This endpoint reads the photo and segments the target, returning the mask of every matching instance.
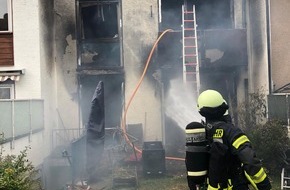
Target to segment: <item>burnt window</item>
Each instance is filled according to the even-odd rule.
[[[97,2],[93,3],[92,2],[88,3],[81,3],[81,16],[82,20],[83,30],[82,38],[85,39],[108,38],[117,38],[118,36],[118,29],[117,8],[117,3],[111,3]]]
[[[78,64],[84,68],[90,68],[119,67],[121,64],[120,44],[119,31],[119,22],[120,16],[119,5],[118,1],[103,1],[79,1],[78,16],[79,14],[78,25],[79,32],[78,30],[80,61]]]

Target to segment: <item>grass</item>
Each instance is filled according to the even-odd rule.
[[[164,190],[162,189],[171,190],[187,190],[189,189],[187,185],[187,183],[186,176],[180,175],[176,176],[165,176],[161,177],[143,178],[139,179],[139,183],[138,190]],[[271,177],[272,190],[281,190],[280,177],[278,174],[277,176]]]
[[[272,186],[272,190],[281,190],[281,178],[280,173],[279,175],[271,176],[270,177]]]
[[[141,165],[137,165],[137,172],[138,190],[189,190],[187,183],[185,163],[184,162],[176,161],[168,161],[167,159],[166,164],[166,173],[162,175],[156,176],[150,175],[144,176],[142,170],[143,172],[142,167]],[[108,181],[100,186],[100,184],[93,185],[92,188],[94,190],[99,190],[101,186],[102,188],[100,189],[106,190],[110,190],[112,186],[112,182],[110,179],[113,177],[108,174],[109,175],[104,178]],[[270,177],[272,185],[272,190],[280,190],[281,184],[280,179],[280,175],[278,172],[278,174],[271,176]],[[126,186],[123,188],[114,188],[119,190],[122,189],[137,189],[130,185]],[[103,175],[106,172],[102,172]],[[114,172],[112,173],[116,174],[118,173]]]
[[[151,178],[143,179],[139,181],[139,186],[138,190],[160,190],[164,189],[169,190],[188,190],[187,181],[186,182],[186,177],[182,176],[164,176],[166,177]]]

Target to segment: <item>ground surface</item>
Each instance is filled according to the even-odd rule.
[[[138,184],[136,187],[132,184],[128,183],[121,186],[112,187],[112,177],[113,176],[109,175],[105,177],[97,183],[91,185],[91,190],[114,190],[112,189],[121,190],[177,190],[188,190],[187,182],[186,177],[186,171],[184,162],[180,161],[166,161],[166,174],[156,176],[152,175],[143,175],[142,170],[142,165],[137,165],[137,170]],[[280,176],[276,175],[278,176],[271,177],[272,185],[273,186],[272,190],[280,190]]]
[[[98,180],[82,186],[80,182],[78,184],[75,188],[75,190],[91,189],[92,190],[137,190],[158,190],[162,189],[183,190],[187,190],[186,172],[185,167],[184,161],[170,161],[166,160],[166,168],[165,173],[153,175],[154,174],[144,174],[143,171],[141,162],[137,163],[132,163],[123,165],[112,170],[112,172],[108,172],[108,166],[101,168],[102,171],[98,174]]]
[[[95,190],[158,190],[188,190],[186,175],[185,161],[171,160],[165,159],[166,168],[165,173],[158,175],[152,175],[144,174],[143,167],[140,155],[137,155],[137,163],[134,154],[130,153],[128,158],[128,151],[125,155],[127,156],[123,157],[118,150],[118,154],[113,153],[104,156],[104,161],[98,171],[96,178],[97,180],[89,183],[81,188],[80,189],[81,184],[79,182],[79,188],[75,188],[75,190],[82,190],[86,189]],[[280,175],[278,174],[274,176],[271,176],[272,186],[273,186],[272,190],[280,190]],[[179,151],[174,153],[180,156],[180,158],[185,157],[179,153],[185,151]]]

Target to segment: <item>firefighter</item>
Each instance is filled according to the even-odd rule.
[[[229,122],[225,122],[224,115],[228,109],[228,106],[220,93],[214,90],[206,90],[199,95],[198,100],[198,110],[201,115],[205,117],[206,120],[205,125],[207,137],[210,147],[209,155],[210,153],[208,173],[208,190],[232,189],[235,190],[249,190],[248,186],[251,181],[254,185],[257,190],[270,190],[271,186],[270,182],[262,166],[259,158],[257,158],[255,153],[247,136],[240,129]],[[249,177],[249,180],[246,178]]]

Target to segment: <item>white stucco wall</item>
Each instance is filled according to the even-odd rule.
[[[25,69],[25,74],[20,76],[20,81],[15,82],[15,99],[42,99],[41,88],[41,69],[40,65],[41,61],[40,54],[40,33],[39,10],[39,0],[24,0],[22,1],[13,1],[12,7],[13,15],[13,30],[14,52],[14,66],[10,67],[0,67],[4,70]],[[25,146],[29,146],[33,149],[29,149],[28,156],[29,160],[35,165],[41,164],[43,157],[48,154],[46,144],[47,138],[43,138],[44,130],[32,135],[30,140],[28,136],[16,140],[11,144],[9,142],[3,145],[5,150],[3,154],[17,154],[24,149]]]
[[[129,0],[127,1],[122,1],[123,39],[124,57],[125,79],[125,100],[127,104],[142,74],[147,58],[152,47],[158,36],[158,1],[156,0],[143,1],[139,0]],[[161,104],[160,97],[156,91],[154,84],[148,80],[147,75],[136,94],[129,108],[126,120],[128,124],[142,123],[144,132],[144,141],[155,140],[162,140]],[[151,15],[151,9],[152,11],[152,18]]]
[[[21,76],[20,81],[15,83],[15,99],[44,99],[44,129],[40,132],[33,134],[29,140],[28,136],[15,140],[12,145],[9,142],[3,145],[5,149],[5,154],[18,154],[26,146],[30,146],[28,157],[36,166],[40,164],[46,156],[48,156],[51,150],[51,137],[52,129],[65,127],[70,128],[78,128],[79,124],[77,98],[76,64],[76,48],[75,39],[70,35],[75,33],[73,23],[75,23],[75,5],[73,0],[63,1],[49,2],[45,0],[25,0],[21,1],[13,1],[13,24],[14,46],[14,57],[15,61],[13,67],[0,67],[4,70],[19,69],[25,69],[25,74]]]
[[[0,67],[4,70],[15,69],[25,69],[25,75],[21,77],[20,81],[16,82],[15,89],[15,98],[20,99],[37,98],[41,98],[40,69],[39,65],[40,61],[39,31],[39,23],[38,0],[25,0],[21,1],[12,1],[13,21],[13,30],[14,52],[14,66],[10,67]]]
[[[11,154],[17,155],[27,147],[29,147],[28,152],[28,160],[33,163],[33,165],[37,167],[38,166],[42,163],[44,158],[47,154],[48,151],[49,153],[49,149],[46,145],[44,140],[45,138],[45,133],[43,132],[39,132],[34,134],[29,138],[28,136],[15,140],[13,144],[11,144],[11,142],[6,143],[2,145],[4,155]]]
[[[290,42],[290,35],[289,31],[290,25],[290,14],[289,10],[290,6],[290,0],[279,0],[277,1],[270,1],[270,11],[271,19],[270,17],[271,31],[271,69],[273,86],[273,90],[278,89],[287,84],[290,83],[290,74],[289,76],[290,70],[289,64],[290,56],[289,52]]]

